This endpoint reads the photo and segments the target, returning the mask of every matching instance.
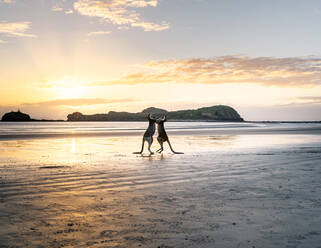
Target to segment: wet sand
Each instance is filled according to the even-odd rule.
[[[11,140],[0,140],[0,247],[184,247],[321,247],[321,134],[284,132],[283,133],[219,134],[207,133],[170,136],[174,149],[185,152],[185,155],[172,155],[166,145],[164,155],[143,156],[131,154],[140,149],[141,136],[84,137],[45,139]],[[159,147],[155,142],[151,150],[155,150]]]

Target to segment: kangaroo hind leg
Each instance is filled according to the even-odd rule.
[[[160,145],[160,148],[156,151],[159,153],[161,153],[163,150],[163,140],[159,138],[157,139]]]
[[[150,149],[153,142],[153,137],[149,137],[147,140],[148,144],[148,149],[150,153],[150,154],[154,154],[155,153],[150,150],[152,149]]]

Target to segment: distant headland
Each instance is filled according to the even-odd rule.
[[[147,108],[140,112],[136,113],[123,112],[119,112],[111,111],[106,114],[101,114],[85,115],[79,112],[75,112],[67,116],[67,121],[145,121],[147,114],[153,114],[159,116],[166,115],[169,120],[176,121],[227,121],[240,122],[245,121],[241,117],[236,110],[231,107],[222,105],[216,105],[218,106],[206,107],[197,109],[189,110],[168,111],[163,109],[152,107]]]

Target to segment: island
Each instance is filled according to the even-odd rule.
[[[205,107],[197,109],[188,110],[168,111],[163,109],[152,107],[147,108],[140,112],[135,113],[110,111],[106,114],[99,114],[85,115],[79,112],[75,112],[67,116],[67,121],[145,121],[148,114],[152,114],[157,117],[165,115],[167,116],[168,120],[173,121],[218,121],[239,122],[243,122],[243,119],[235,109],[229,106],[221,105],[215,105],[217,106]]]
[[[21,112],[20,111],[19,109],[17,112],[12,111],[8,113],[6,113],[3,115],[1,120],[4,121],[30,121],[32,120],[29,115]]]
[[[24,113],[23,113],[19,110],[17,111],[12,111],[4,114],[2,117],[1,121],[6,122],[60,122],[65,120],[57,120],[37,119],[32,119],[28,114]]]

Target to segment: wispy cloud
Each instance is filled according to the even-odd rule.
[[[111,33],[111,31],[96,31],[88,33],[88,36],[94,36],[103,35],[107,35]]]
[[[290,104],[321,104],[321,96],[303,96],[301,97],[290,98],[286,100],[290,101],[289,105]]]
[[[36,102],[28,103],[24,103],[16,105],[4,106],[0,106],[2,108],[9,108],[16,109],[14,108],[33,107],[39,107],[43,108],[48,107],[74,107],[87,106],[96,105],[111,104],[118,103],[133,102],[137,100],[130,98],[114,99],[92,98],[76,98],[74,99],[60,99],[48,101]]]
[[[13,3],[15,1],[11,0],[0,0],[0,3]]]
[[[70,10],[65,10],[64,13],[68,15],[71,14],[73,14],[73,10],[69,9]]]
[[[97,82],[91,83],[91,85],[100,86],[115,84],[139,84],[162,83],[184,83],[207,84],[240,83],[250,83],[266,85],[287,86],[308,86],[321,85],[321,58],[309,57],[276,58],[272,57],[254,57],[256,58],[237,56],[226,56],[207,59],[193,59],[177,60],[153,61],[140,65],[140,69],[133,73],[127,74],[116,80],[104,82]]]
[[[78,11],[79,14],[92,17],[97,17],[112,23],[113,24],[121,26],[133,27],[137,27],[141,28],[145,31],[161,31],[169,28],[169,24],[163,21],[159,25],[158,23],[148,22],[144,21],[139,13],[132,8],[156,7],[158,4],[158,0],[79,0],[74,3],[74,9]]]
[[[112,99],[92,98],[77,98],[75,99],[61,99],[48,101],[31,103],[25,103],[20,105],[23,106],[42,106],[40,107],[48,106],[46,107],[52,106],[56,107],[61,106],[79,106],[92,105],[109,104],[127,102],[131,102],[135,100],[127,98],[121,99]]]
[[[53,6],[51,10],[57,12],[62,12],[64,9],[62,7],[55,5],[57,6]]]
[[[31,25],[31,22],[0,22],[0,34],[3,34],[8,36],[25,37],[29,37],[33,38],[37,36],[33,34],[25,33],[30,29]]]
[[[71,9],[65,10],[62,5],[62,3],[59,3],[59,2],[51,8],[52,11],[59,12],[63,12],[68,15],[69,14],[73,14],[73,10]]]
[[[170,28],[168,23],[164,21],[160,24],[150,23],[152,22],[147,22],[141,21],[143,22],[132,23],[131,26],[135,27],[139,27],[145,29],[143,30],[147,32],[152,31],[162,31]]]
[[[2,40],[0,40],[0,44],[4,44],[9,42],[8,41]]]

